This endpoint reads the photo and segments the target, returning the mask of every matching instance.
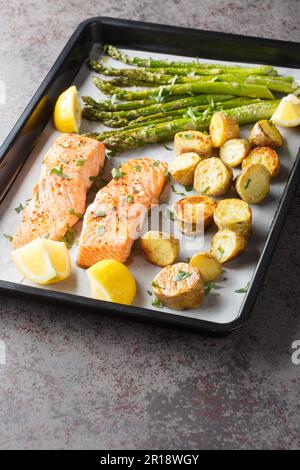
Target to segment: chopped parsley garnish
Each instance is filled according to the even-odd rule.
[[[160,163],[159,161],[154,161],[153,164],[153,166],[158,167]]]
[[[54,174],[61,177],[65,179],[69,179],[72,178],[68,175],[64,174],[61,167],[57,166],[57,167],[52,168],[50,172],[50,174]]]
[[[68,142],[64,142],[59,145],[65,148],[68,148],[69,147],[69,143]]]
[[[188,263],[191,261],[191,257],[187,257],[186,260],[187,264]]]
[[[218,257],[220,259],[221,259],[224,253],[224,250],[220,245],[217,250],[219,254]]]
[[[133,188],[132,192],[135,194],[137,194],[139,191],[135,188]]]
[[[208,295],[211,291],[213,289],[220,289],[221,287],[211,282],[207,282],[205,285],[205,295]],[[215,294],[218,295],[220,294]]]
[[[76,166],[79,167],[83,166],[85,164],[86,160],[84,159],[77,159],[76,162]]]
[[[116,152],[112,150],[106,150],[106,155],[109,159],[110,158],[115,156],[117,152]]]
[[[186,133],[188,134],[184,134],[183,137],[185,139],[190,140],[194,139],[194,135],[192,134]]]
[[[148,295],[152,296],[154,294],[149,290],[147,290]]]
[[[95,214],[96,217],[105,217],[106,215],[106,214],[105,210],[101,210],[101,209],[95,212]]]
[[[193,110],[193,108],[188,108],[188,109],[184,116],[187,117],[191,118],[193,121],[197,121],[197,117]]]
[[[188,185],[184,186],[186,192],[191,192],[193,189],[193,184]]]
[[[61,237],[59,241],[61,241],[65,243],[67,247],[67,248],[71,248],[73,245],[75,241],[75,232],[73,228],[68,225],[67,226],[67,231],[63,237]]]
[[[170,181],[170,174],[167,168],[165,168],[164,172],[165,178],[166,176],[167,181]]]
[[[214,108],[215,107],[215,103],[212,97],[210,96],[209,95],[208,100],[209,104],[211,108]],[[216,76],[215,78],[217,78]]]
[[[100,237],[101,236],[105,233],[105,226],[103,225],[99,225],[97,229],[97,233]]]
[[[212,115],[213,110],[210,108],[208,108],[203,112],[202,117],[202,121],[205,121],[208,117]]]
[[[127,174],[123,172],[118,168],[113,168],[111,171],[111,172],[113,179],[118,180]]]
[[[179,76],[175,75],[172,80],[170,84],[173,85],[175,84],[178,78],[178,77]]]
[[[248,179],[246,183],[245,188],[246,190],[248,188],[251,182],[251,179]]]
[[[169,151],[173,151],[174,150],[170,147],[166,145],[164,145],[164,148]]]
[[[140,172],[141,170],[141,166],[139,165],[135,165],[134,169],[136,172]]]
[[[173,183],[171,186],[172,192],[176,193],[174,194],[185,196],[185,193],[177,191],[174,186]]]
[[[45,234],[43,238],[45,239],[49,239],[50,235],[50,233],[47,233],[46,236]]]
[[[155,94],[154,97],[157,103],[162,102],[164,101],[164,96],[168,95],[169,93],[166,88],[165,86],[160,86],[159,89],[158,93]]]
[[[192,276],[192,274],[191,272],[187,272],[185,271],[179,270],[174,279],[175,282],[183,281],[184,280],[191,276]]]
[[[72,215],[73,215],[79,218],[80,220],[83,216],[84,215],[80,213],[75,211],[73,208],[68,208],[68,212]]]
[[[152,281],[151,284],[152,287],[159,289],[164,289],[164,288],[160,286],[154,281]]]
[[[206,194],[210,188],[208,185],[207,187],[202,190],[201,189],[201,194]]]
[[[21,204],[23,203],[20,203],[18,207],[14,208],[14,210],[18,213],[22,212],[25,207]]]
[[[89,180],[93,182],[91,189],[93,192],[97,192],[102,188],[105,183],[102,178],[102,169],[99,174],[96,176],[91,176],[90,175]]]
[[[11,235],[7,234],[5,234],[4,232],[3,237],[7,239],[11,242],[13,239],[13,237]]]
[[[126,199],[127,201],[127,202],[131,203],[133,201],[133,197],[130,193],[130,195],[128,195]]]
[[[246,286],[242,288],[238,289],[233,292],[237,293],[246,293],[248,291],[250,284],[250,282],[248,282]]]
[[[152,301],[152,304],[153,306],[161,308],[162,306],[162,302],[161,304],[160,300],[155,297],[154,297]]]

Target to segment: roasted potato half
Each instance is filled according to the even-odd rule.
[[[234,258],[241,254],[245,250],[247,246],[247,241],[245,237],[239,232],[234,231],[227,229],[222,229],[217,232],[212,239],[211,244],[211,252],[221,264]]]
[[[194,175],[194,188],[197,192],[211,196],[219,196],[225,194],[228,190],[232,182],[233,176],[231,168],[224,164],[220,158],[213,157],[201,161],[196,168]]]
[[[246,237],[250,236],[252,224],[252,211],[248,203],[240,199],[234,198],[230,198],[219,201],[214,212],[214,221],[219,229],[228,229],[239,232]]]
[[[212,253],[206,252],[199,252],[193,256],[190,262],[189,261],[190,266],[197,267],[200,271],[204,282],[214,281],[222,272],[222,268],[221,264]]]
[[[176,259],[179,254],[180,248],[179,240],[175,238],[169,234],[165,232],[155,231],[149,231],[141,237],[141,247],[147,259],[152,263],[159,266],[163,267],[174,263]]]
[[[241,164],[244,159],[251,149],[250,143],[244,139],[230,139],[221,146],[220,151],[220,157],[225,164],[231,167],[236,167]]]
[[[253,149],[243,161],[242,164],[242,169],[244,169],[249,165],[258,163],[264,165],[270,173],[270,178],[274,178],[279,172],[280,168],[280,161],[276,151],[268,147],[258,147]]]
[[[253,127],[250,132],[249,141],[252,146],[265,147],[271,147],[276,148],[282,146],[283,142],[283,138],[276,126],[268,120],[264,119],[257,122]]]
[[[239,126],[238,122],[232,117],[223,112],[217,112],[213,114],[210,124],[209,131],[213,147],[221,147],[227,140],[239,138],[240,133]]]
[[[182,233],[189,236],[194,236],[200,233],[212,223],[213,219],[213,214],[216,206],[216,202],[212,197],[197,195],[185,197],[176,202],[173,208],[174,217],[177,224]]]
[[[205,294],[204,287],[204,282],[198,268],[192,266],[186,263],[178,263],[167,267],[166,267],[159,272],[152,281],[152,286],[154,294],[161,303],[170,308],[176,310],[184,310],[198,307],[202,303]]]
[[[189,185],[193,183],[195,169],[199,163],[201,159],[197,153],[193,152],[184,153],[171,162],[168,169],[175,181],[183,185]]]
[[[268,195],[270,187],[270,174],[264,165],[258,164],[252,164],[245,168],[242,172],[238,177],[235,183],[235,187],[237,192],[241,198],[246,202],[250,204],[257,204],[260,202]]]
[[[201,157],[211,157],[213,149],[211,139],[209,135],[199,131],[189,130],[191,131],[183,131],[176,133],[174,140],[174,145],[176,153],[178,156],[184,153],[188,153],[192,152],[196,153]]]

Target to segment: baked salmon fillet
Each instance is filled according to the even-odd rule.
[[[158,203],[159,197],[166,181],[166,163],[145,158],[129,160],[122,165],[118,169],[114,168],[112,172],[113,179],[103,188],[98,192],[94,201],[88,208],[84,216],[83,227],[79,243],[79,249],[77,264],[81,267],[88,268],[100,260],[109,258],[125,262],[130,253],[134,240],[138,238],[146,215],[151,206]]]
[[[85,212],[86,206],[86,194],[93,183],[91,177],[97,176],[103,167],[105,158],[105,148],[102,143],[93,139],[74,134],[62,134],[48,151],[44,158],[39,181],[34,187],[32,199],[22,212],[22,222],[15,235],[12,244],[14,250],[39,237],[46,237],[54,240],[58,240],[65,235],[69,227],[73,226]]]

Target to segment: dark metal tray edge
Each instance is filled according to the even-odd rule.
[[[5,281],[0,281],[0,294],[48,303],[61,305],[67,307],[108,314],[112,316],[164,325],[211,335],[226,335],[242,326],[249,317],[268,267],[290,206],[300,181],[300,151],[299,151],[281,198],[267,238],[248,291],[245,295],[238,318],[231,322],[222,324],[190,318],[183,315],[177,315],[148,309],[103,302],[84,297],[26,286]],[[151,31],[168,31],[173,34],[180,34],[181,40],[183,34],[195,35],[211,39],[236,41],[258,45],[264,45],[268,48],[290,49],[300,51],[300,44],[283,41],[205,31],[124,20],[106,17],[94,17],[79,24],[42,83],[0,148],[0,164],[2,165],[8,153],[28,122],[30,117],[45,94],[53,79],[58,73],[79,39],[90,28],[96,25],[112,28],[116,27],[137,28],[147,28]],[[19,172],[38,136],[48,120],[49,116],[31,136],[31,146],[18,168]],[[295,66],[292,59],[286,66]],[[12,184],[17,175],[17,171],[10,182]]]

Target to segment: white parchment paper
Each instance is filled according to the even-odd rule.
[[[279,176],[272,181],[270,194],[261,205],[253,206],[253,234],[247,250],[243,255],[224,265],[225,272],[216,283],[219,287],[206,297],[204,303],[199,309],[182,312],[175,312],[165,307],[158,310],[167,311],[171,313],[219,323],[227,323],[237,318],[245,294],[235,294],[235,290],[242,288],[250,281],[263,248],[268,233],[300,144],[300,131],[296,129],[280,129],[286,141],[278,151],[281,161],[281,170]],[[49,122],[9,193],[0,208],[0,279],[30,285],[29,281],[25,280],[14,265],[11,256],[11,244],[2,234],[14,234],[22,216],[14,210],[20,203],[24,204],[32,195],[32,188],[39,177],[43,156],[59,134],[54,128],[52,122]],[[146,261],[136,241],[127,265],[137,281],[138,292],[134,302],[135,306],[157,309],[152,304],[152,298],[146,290],[151,290],[151,281],[160,269]],[[90,290],[86,271],[75,266],[78,247],[76,242],[70,252],[72,259],[72,274],[70,278],[58,284],[47,286],[36,286],[44,289],[64,292],[90,297]],[[109,179],[112,166],[117,166],[128,158],[141,158],[146,157],[169,162],[175,158],[174,152],[165,149],[163,145],[153,145],[116,156],[106,162],[104,178]],[[190,239],[180,239],[181,249],[179,260],[184,261],[195,252],[209,249],[211,237],[217,230],[213,227],[205,235],[204,240],[200,237],[191,243]],[[90,95],[96,99],[105,98],[92,83],[92,76],[97,74],[89,70],[84,63],[74,82],[81,95]],[[161,197],[161,201],[172,204],[182,197],[173,193],[168,186]],[[278,73],[285,75],[292,75],[300,84],[300,70],[277,67]],[[82,120],[82,132],[105,129],[99,124]],[[183,60],[193,60],[189,58],[152,53],[151,58],[169,58]],[[129,67],[106,57],[105,64],[120,67]],[[150,54],[139,51],[129,51],[129,54],[147,58]],[[249,136],[249,126],[242,126],[241,133],[243,137]],[[91,56],[98,56],[99,47],[95,46],[91,52]],[[75,227],[79,237],[81,226],[80,221]],[[181,186],[175,185],[178,191],[186,192]],[[89,202],[95,196],[90,193]],[[168,146],[173,147],[173,141]],[[236,175],[241,170],[235,170]],[[188,195],[195,194],[189,191]],[[226,197],[232,197],[229,193]],[[225,63],[220,61],[213,62]]]

